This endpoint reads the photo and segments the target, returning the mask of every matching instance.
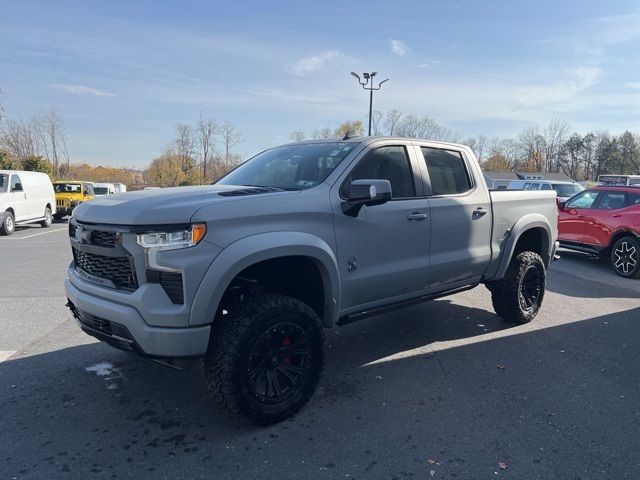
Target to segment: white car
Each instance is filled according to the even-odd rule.
[[[561,181],[529,180],[514,180],[509,182],[506,190],[555,190],[557,197],[560,201],[565,201],[585,189],[583,186],[575,182]]]
[[[120,193],[123,193],[127,191],[127,188],[125,184],[121,183],[115,183],[113,184],[116,195],[117,194]]]
[[[39,223],[43,227],[48,227],[52,224],[53,216],[56,212],[56,204],[54,191],[49,175],[38,172],[0,170],[0,235],[11,235],[14,231],[16,225],[32,223]]]

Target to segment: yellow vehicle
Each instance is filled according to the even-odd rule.
[[[92,182],[76,181],[58,181],[53,183],[56,201],[56,213],[53,218],[60,220],[63,216],[71,215],[74,208],[79,204],[85,201],[93,200],[95,196]]]

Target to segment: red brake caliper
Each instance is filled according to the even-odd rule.
[[[291,337],[288,336],[284,338],[281,345],[283,346],[290,345],[291,343]],[[291,363],[291,356],[287,356],[283,358],[284,363],[288,364],[289,366]]]

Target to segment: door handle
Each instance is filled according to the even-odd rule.
[[[473,216],[478,217],[480,217],[486,214],[487,212],[488,211],[481,207],[477,207],[473,212]]]
[[[621,218],[622,216],[622,214],[613,214],[612,216],[615,218]]]
[[[406,216],[409,221],[414,221],[423,220],[428,218],[428,214],[426,213],[414,212]]]

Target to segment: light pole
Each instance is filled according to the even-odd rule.
[[[369,73],[366,72],[362,74],[362,78],[357,74],[355,72],[351,72],[351,75],[355,77],[360,85],[365,89],[369,91],[369,116],[368,135],[371,136],[372,116],[373,90],[381,90],[381,85],[389,80],[388,78],[380,82],[377,87],[374,87],[374,82],[373,77],[377,75],[377,72],[373,72]]]

